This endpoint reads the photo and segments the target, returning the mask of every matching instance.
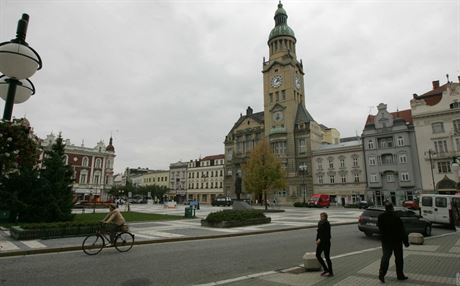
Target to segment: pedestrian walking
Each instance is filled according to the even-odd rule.
[[[391,256],[393,252],[395,257],[396,272],[398,280],[405,280],[409,278],[404,275],[403,268],[404,261],[403,260],[403,243],[407,248],[409,245],[408,237],[405,231],[404,226],[401,220],[394,211],[392,203],[386,200],[385,205],[385,212],[379,215],[377,224],[381,234],[382,250],[382,255],[378,278],[382,283],[386,283],[384,278],[387,272],[389,265],[389,261]]]
[[[318,223],[316,242],[317,246],[316,251],[316,256],[323,269],[321,276],[333,276],[332,263],[330,258],[331,238],[331,229],[330,224],[328,220],[328,216],[326,212],[322,212],[320,215],[320,220]],[[321,256],[322,252],[324,252],[324,256],[326,261],[326,264]]]

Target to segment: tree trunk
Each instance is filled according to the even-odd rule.
[[[265,210],[269,209],[268,208],[267,201],[267,193],[265,189],[264,191],[264,200]]]

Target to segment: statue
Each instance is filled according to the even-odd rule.
[[[242,181],[241,177],[239,173],[236,174],[235,185],[235,191],[237,198],[238,202],[240,199],[240,197],[242,189]]]

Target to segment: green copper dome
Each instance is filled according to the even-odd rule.
[[[274,20],[275,18],[275,26],[270,33],[269,37],[269,41],[276,37],[283,36],[289,36],[294,38],[295,40],[295,35],[293,30],[287,25],[287,19],[288,17],[286,12],[283,7],[280,0],[280,3],[278,4],[278,8],[275,13]]]

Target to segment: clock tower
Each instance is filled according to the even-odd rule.
[[[296,58],[296,38],[294,32],[287,24],[288,15],[280,2],[274,16],[275,24],[268,37],[269,57],[267,62],[264,57],[262,71],[263,75],[265,135],[269,142],[274,152],[281,160],[287,172],[289,189],[286,195],[290,197],[307,196],[303,194],[308,190],[308,198],[312,192],[311,169],[311,140],[310,127],[316,127],[319,135],[319,127],[308,112],[305,106],[305,95],[303,63]],[[304,173],[300,175],[301,179],[299,181],[299,167]],[[318,138],[314,141],[322,140]]]

